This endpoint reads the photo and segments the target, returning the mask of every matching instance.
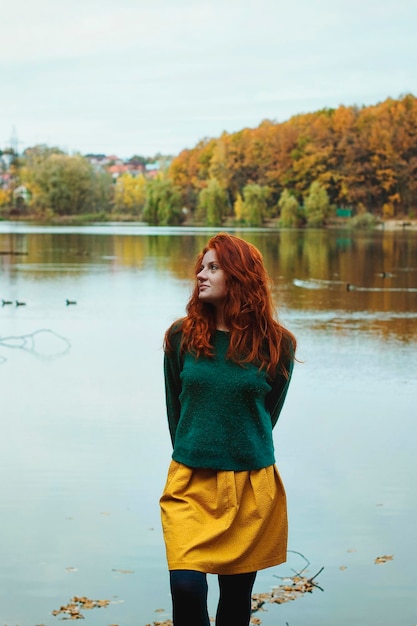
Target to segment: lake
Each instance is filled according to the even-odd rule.
[[[0,387],[1,395],[0,486],[0,622],[9,626],[54,625],[64,616],[51,614],[75,596],[111,600],[107,607],[83,611],[86,626],[142,626],[171,617],[169,589],[158,504],[171,454],[165,414],[162,368],[163,332],[174,319],[183,315],[190,288],[195,256],[215,230],[168,228],[113,224],[79,227],[52,227],[0,222]],[[321,588],[283,605],[266,604],[256,615],[264,626],[408,626],[417,625],[417,603],[414,564],[417,546],[417,453],[417,232],[283,231],[239,229],[234,232],[260,248],[274,284],[274,297],[281,322],[295,333],[299,342],[298,358],[287,401],[274,433],[277,463],[287,491],[289,511],[289,562],[259,573],[253,591],[265,593],[308,563],[308,576],[324,568],[315,580]],[[214,615],[217,591],[215,577],[209,577],[210,611]],[[378,565],[376,557],[393,557]]]

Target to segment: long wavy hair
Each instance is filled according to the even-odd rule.
[[[200,271],[203,257],[209,249],[215,251],[220,266],[225,274],[227,294],[224,305],[224,321],[230,332],[230,341],[227,357],[240,364],[255,363],[272,377],[278,371],[287,376],[286,362],[295,357],[296,338],[275,319],[271,291],[271,282],[264,265],[262,255],[256,247],[240,238],[226,233],[220,233],[210,239],[205,247],[198,256],[195,267],[195,285],[186,308],[187,315],[173,323],[165,334],[164,347],[166,351],[172,350],[171,336],[178,332],[182,332],[181,345],[182,352],[189,351],[198,356],[213,356],[212,338],[216,329],[216,320],[215,309],[212,304],[200,300],[197,275]]]

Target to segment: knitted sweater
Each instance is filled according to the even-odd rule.
[[[266,373],[251,363],[240,365],[226,358],[230,337],[229,333],[217,330],[213,339],[214,356],[196,358],[190,353],[180,354],[181,332],[170,335],[174,351],[165,354],[164,363],[167,415],[173,448],[172,459],[191,467],[238,471],[259,469],[275,463],[272,430],[278,419],[287,393],[293,367],[293,360],[286,364],[289,372],[288,379],[278,373],[273,381],[269,381]]]

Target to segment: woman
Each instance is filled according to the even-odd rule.
[[[173,324],[166,333],[164,365],[167,412],[173,452],[166,485],[160,501],[163,530],[170,576],[174,626],[209,626],[206,573],[218,574],[220,594],[215,626],[248,626],[251,614],[251,595],[256,573],[260,569],[280,564],[286,560],[287,529],[286,496],[275,463],[272,430],[277,421],[286,396],[292,372],[296,345],[294,336],[273,319],[273,307],[269,281],[260,252],[253,245],[235,236],[221,233],[211,238],[197,259],[195,287],[187,306],[187,315]]]

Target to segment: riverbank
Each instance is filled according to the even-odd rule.
[[[388,230],[417,230],[417,219],[406,219],[402,220],[394,219],[382,221],[379,227]]]
[[[146,224],[136,216],[123,214],[110,214],[103,212],[96,213],[76,215],[54,216],[48,219],[41,218],[39,215],[33,215],[0,217],[0,221],[7,222],[27,222],[35,224],[42,224],[50,226],[76,226],[89,225],[93,223],[105,223],[109,222],[128,223]],[[374,226],[368,226],[369,229],[386,230],[417,230],[417,219],[405,217],[381,220],[376,222]],[[352,226],[349,219],[337,218],[320,228],[327,229],[346,229],[359,228]],[[283,229],[279,224],[279,217],[265,221],[263,228],[274,229]],[[234,221],[230,219],[217,228],[229,228],[239,226],[245,227],[245,224],[238,224]],[[191,220],[187,220],[179,226],[184,228],[204,226]]]

